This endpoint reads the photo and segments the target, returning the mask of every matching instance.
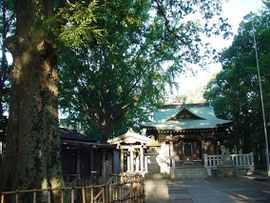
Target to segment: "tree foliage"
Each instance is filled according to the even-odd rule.
[[[238,151],[247,152],[254,151],[262,157],[264,144],[264,138],[262,116],[258,80],[252,28],[252,19],[253,19],[258,50],[261,74],[266,115],[269,117],[270,113],[270,105],[269,101],[270,97],[269,75],[270,49],[270,15],[268,9],[256,15],[252,14],[247,15],[241,23],[237,34],[234,38],[232,45],[227,49],[222,52],[220,59],[223,69],[217,76],[210,81],[207,87],[207,91],[204,93],[204,97],[211,102],[219,116],[233,121],[233,127],[230,136],[231,140],[228,144],[230,148]]]
[[[60,75],[60,106],[69,113],[69,120],[82,123],[86,131],[92,135],[97,135],[104,139],[108,136],[119,135],[129,126],[135,126],[147,118],[152,110],[163,99],[165,83],[173,84],[173,79],[182,72],[185,65],[189,63],[199,63],[204,56],[213,50],[204,47],[201,39],[202,34],[209,35],[214,34],[227,33],[229,27],[223,19],[219,17],[219,23],[211,23],[211,19],[218,15],[221,9],[221,5],[219,1],[130,1],[101,1],[101,6],[95,11],[105,14],[94,20],[98,30],[93,41],[93,34],[84,37],[83,43],[73,51],[66,48],[61,54]],[[79,33],[75,33],[74,39],[81,38]],[[202,17],[201,21],[195,18],[196,15]],[[202,47],[206,49],[201,51]]]
[[[7,56],[7,50],[4,44],[5,41],[8,35],[12,33],[14,28],[14,18],[15,18],[13,10],[14,7],[13,2],[7,1],[1,1],[0,4],[1,9],[0,12],[0,34],[1,52],[0,61],[1,59],[0,70],[0,141],[4,141],[5,139],[7,124],[7,119],[5,115],[4,117],[4,112],[8,112],[8,102],[10,83],[9,76],[10,66],[8,65]]]

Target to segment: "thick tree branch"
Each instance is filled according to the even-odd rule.
[[[144,70],[142,72],[133,84],[128,90],[121,98],[119,104],[113,109],[111,115],[112,113],[112,118],[110,119],[117,117],[116,115],[118,115],[127,108],[130,104],[124,108],[123,109],[123,105],[122,105],[125,100],[132,91],[137,85],[142,78],[143,76],[146,72],[149,67],[147,66],[145,66]]]

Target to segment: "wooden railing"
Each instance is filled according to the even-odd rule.
[[[81,178],[79,174],[64,174],[63,177],[64,177],[65,187],[71,187],[88,186],[93,184],[97,184],[94,182],[97,182],[96,177],[95,179],[90,177],[86,178]]]
[[[234,154],[230,155],[234,165],[237,167],[247,167],[254,166],[254,162],[253,153],[248,153],[250,154]],[[206,155],[205,153],[204,158],[204,164],[205,168],[214,168],[220,165],[221,155]]]
[[[66,187],[74,187],[78,186],[79,180],[80,182],[80,174],[65,174],[63,175],[65,184]]]
[[[48,203],[52,203],[51,202],[52,193],[60,195],[60,202],[62,203],[67,202],[74,203],[75,201],[84,203],[88,202],[92,203],[101,202],[105,203],[120,202],[138,202],[136,203],[144,202],[144,181],[142,175],[134,175],[126,176],[114,175],[108,180],[106,184],[100,185],[93,185],[81,187],[67,187],[60,189],[52,188],[44,189],[22,190],[1,192],[1,203],[5,203],[7,198],[13,198],[14,202],[18,203],[24,201],[20,201],[20,197],[23,195],[30,195],[30,197],[28,196],[29,202],[37,203],[41,196],[45,194]]]
[[[80,178],[80,174],[63,174],[64,182],[70,183],[74,181],[76,178],[78,180]]]

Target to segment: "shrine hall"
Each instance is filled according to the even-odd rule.
[[[165,104],[154,112],[153,121],[142,124],[141,128],[146,130],[146,136],[155,136],[156,140],[161,144],[169,144],[169,156],[173,156],[176,164],[192,164],[195,162],[202,162],[204,154],[213,155],[218,153],[219,148],[218,145],[225,139],[220,135],[230,127],[231,121],[217,118],[213,109],[209,103],[199,103],[195,104]]]

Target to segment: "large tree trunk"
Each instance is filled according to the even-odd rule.
[[[13,53],[14,63],[12,71],[12,82],[10,106],[7,141],[7,146],[5,153],[1,171],[1,190],[28,189],[37,188],[59,187],[63,186],[60,153],[60,141],[58,131],[58,92],[57,53],[53,44],[48,40],[48,36],[45,30],[36,28],[32,25],[34,16],[33,11],[33,4],[31,0],[25,1],[19,0],[16,7],[18,15],[17,16],[16,35],[8,40],[8,49]]]

